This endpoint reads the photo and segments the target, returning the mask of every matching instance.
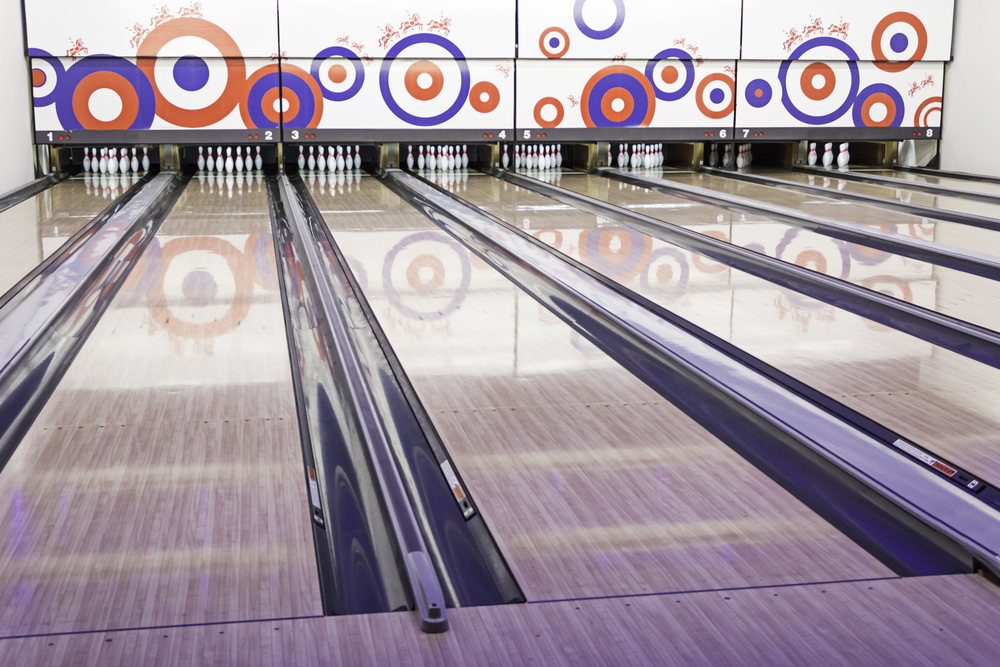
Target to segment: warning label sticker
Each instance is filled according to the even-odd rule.
[[[321,505],[317,479],[315,471],[311,466],[308,470],[310,493],[312,505],[318,509],[322,509]]]
[[[441,463],[441,468],[445,476],[448,483],[452,490],[457,502],[462,503],[466,497],[465,493],[459,482],[455,473],[450,464],[447,460]]]
[[[913,446],[901,439],[897,439],[893,444],[898,448],[916,458],[931,467],[941,472],[950,477],[952,477],[959,471],[941,462],[919,449]]]

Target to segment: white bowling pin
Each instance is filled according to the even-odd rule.
[[[199,146],[198,151],[197,166],[199,171],[204,170],[206,166],[206,162],[203,153],[203,147]]]
[[[83,168],[85,173],[90,173],[91,161],[89,155],[89,148],[85,147],[84,151]],[[89,189],[89,182],[88,184],[88,191]]]
[[[297,165],[300,170],[305,168],[306,162],[304,151],[304,147],[300,145],[300,150],[299,155],[297,159]]]
[[[745,167],[744,146],[740,145],[736,161],[736,165],[739,170]]]
[[[235,165],[235,170],[240,174],[243,170],[244,162],[242,155],[242,147],[237,145],[236,152]]]
[[[137,150],[134,146],[132,149],[132,154],[130,162],[130,168],[133,173],[138,172],[139,166],[139,162],[137,158]]]
[[[214,172],[215,162],[212,152],[212,147],[208,147],[208,156],[206,162],[206,167],[209,172]],[[210,182],[210,192],[212,187]]]
[[[561,144],[556,144],[556,167],[561,167],[562,161],[561,148]]]
[[[108,163],[108,174],[116,174],[118,170],[118,163],[116,149],[111,148],[109,152]]]
[[[808,166],[815,166],[818,158],[816,148],[816,143],[810,143],[810,149],[808,155]]]
[[[324,147],[320,146],[317,148],[318,156],[316,162],[317,169],[322,172],[326,172],[326,159],[324,155],[325,151]]]
[[[644,146],[643,165],[644,168],[648,169],[652,166],[650,150],[648,145]]]
[[[351,147],[347,146],[346,154],[344,162],[345,166],[345,169],[349,171],[353,168],[355,161],[354,157],[351,156],[352,151]]]
[[[259,170],[262,168],[262,163],[261,148],[258,146],[256,149],[255,163],[255,168]]]
[[[355,144],[355,158],[354,165],[356,170],[361,170],[360,146]]]
[[[234,160],[232,156],[232,148],[227,146],[226,151],[225,169],[227,174],[231,174],[234,170],[235,164]]]
[[[120,155],[119,162],[119,173],[126,173],[128,170],[129,161],[128,160],[128,152],[127,148],[123,148]]]
[[[309,146],[309,150],[308,154],[307,163],[308,168],[310,171],[315,170],[316,166],[316,161],[314,151],[314,146]]]
[[[710,167],[716,167],[718,161],[717,146],[713,143],[711,146],[711,150],[709,156],[708,162]]]
[[[731,144],[726,144],[722,160],[723,167],[728,168],[731,166],[732,162]]]
[[[346,167],[346,162],[343,155],[342,147],[338,146],[337,157],[337,171],[344,171]]]
[[[150,166],[150,160],[148,156],[148,147],[144,147],[143,149],[142,168],[144,171],[148,171]]]
[[[417,165],[418,169],[424,169],[426,162],[424,156],[424,148],[422,145],[418,147]]]
[[[450,145],[449,150],[449,162],[450,160],[449,169],[454,170],[460,167],[460,157],[458,158],[455,157],[456,151],[456,147]]]
[[[411,170],[413,169],[415,162],[412,152],[412,145],[408,145],[408,154],[406,160],[407,168]]]
[[[508,148],[506,143],[503,148],[503,153],[501,159],[502,168],[507,169],[509,164]]]
[[[842,168],[846,167],[849,163],[850,158],[849,149],[849,143],[842,143],[839,147],[839,153],[837,158],[837,162],[838,166]]]
[[[832,165],[834,160],[834,156],[832,150],[833,143],[825,143],[825,149],[822,161],[823,166],[828,168]]]
[[[469,163],[469,159],[467,153],[467,145],[462,145],[462,168],[467,168]],[[506,155],[506,146],[505,148],[505,157]]]

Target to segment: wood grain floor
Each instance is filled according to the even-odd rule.
[[[724,665],[842,665],[993,666],[999,643],[994,630],[1000,622],[1000,594],[994,586],[971,574],[950,576],[696,593],[458,609],[449,611],[450,631],[440,635],[421,635],[411,615],[405,613],[243,623],[0,640],[0,663],[3,667],[155,665],[159,667],[238,665],[247,667],[348,665],[352,666],[403,665],[414,667],[437,665],[563,665],[567,666]]]
[[[358,192],[316,198],[352,268],[361,276],[370,302],[529,600],[539,600],[887,576],[888,570],[689,419],[481,262],[462,267],[462,257],[424,217],[369,178]],[[454,296],[460,304],[442,317]]]
[[[199,193],[197,183],[190,185],[84,347],[0,477],[0,627],[4,635],[98,630],[168,624],[230,621],[321,613],[297,426],[280,302],[273,290],[274,266],[269,230],[265,193],[256,192],[233,198]]]

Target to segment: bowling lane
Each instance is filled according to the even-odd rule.
[[[233,198],[196,178],[188,185],[0,477],[0,592],[0,618],[6,634],[82,631],[128,627],[207,623],[320,614],[321,608],[289,365],[263,181],[248,185],[237,177]]]
[[[832,172],[830,178],[797,172],[754,167],[752,173],[785,180],[887,199],[958,212],[1000,219],[1000,204],[992,204],[965,199],[958,197],[941,196],[904,188],[906,184],[901,182],[898,188],[863,183],[836,178],[836,172]]]
[[[904,300],[1000,332],[1000,285],[992,280],[831,238],[818,233],[760,217],[731,214],[723,208],[632,186],[604,177],[567,174],[559,181],[561,186],[643,214],[738,244]],[[1000,233],[954,224],[931,221],[874,209],[714,176],[698,174],[678,175],[664,173],[665,179],[799,209],[803,212],[853,221],[851,211],[857,209],[869,218],[884,214],[885,224],[874,225],[910,237],[934,240],[957,232],[975,237],[978,231],[1000,239]],[[733,235],[720,231],[719,223],[734,226]]]
[[[943,176],[907,172],[890,169],[861,169],[856,170],[860,173],[896,179],[903,182],[903,188],[906,182],[931,184],[949,188],[959,191],[1000,196],[1000,184],[983,181],[974,181]]]
[[[327,190],[324,176],[309,186],[342,251],[529,600],[539,600],[886,576],[886,568],[499,274],[371,177],[338,177],[337,186]],[[504,184],[484,176],[470,176],[466,185],[497,198]]]
[[[130,177],[123,180],[116,177],[112,188],[111,178],[105,178],[106,187],[102,187],[98,179],[96,185],[89,175],[85,178],[73,178],[59,183],[0,213],[0,233],[4,241],[0,244],[0,294],[5,293],[46,258],[58,249],[70,237],[89,222],[133,184]]]
[[[515,186],[484,177],[470,180],[459,195],[651,300],[845,404],[992,481],[1000,481],[1000,444],[995,436],[1000,424],[1000,371],[753,276]],[[701,216],[700,233],[772,253],[777,246],[785,246],[780,253],[817,266],[841,264],[869,279],[873,287],[899,294],[911,290],[915,304],[932,304],[942,279],[926,267],[890,258],[875,266],[860,261],[836,243],[821,244],[759,222],[745,223],[739,214],[706,211],[687,202],[668,202],[647,192],[584,173],[562,176],[560,186],[637,208],[644,213],[690,225]]]

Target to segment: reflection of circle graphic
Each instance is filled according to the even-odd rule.
[[[699,111],[705,116],[712,119],[721,119],[731,114],[735,106],[735,82],[728,75],[721,73],[715,73],[706,77],[700,82],[696,91],[695,98]],[[704,99],[704,94],[708,86],[712,86],[709,96],[709,101],[715,108],[710,108]],[[722,105],[728,98],[728,104]]]
[[[635,278],[648,264],[652,246],[651,238],[634,230],[614,229],[612,230],[586,230],[581,232],[580,247],[580,256],[583,263],[610,278],[625,281]]]
[[[848,251],[851,259],[855,260],[864,265],[873,266],[883,263],[892,257],[890,253],[870,247],[852,243],[845,243],[844,245]],[[887,225],[879,225],[878,228],[889,232],[892,228]]]
[[[561,123],[564,117],[564,108],[561,102],[557,99],[553,97],[545,97],[538,101],[534,108],[534,118],[539,127],[544,128],[555,128]],[[552,120],[546,121],[542,116],[542,112],[545,107],[550,105],[556,109],[556,115]]]
[[[280,67],[276,64],[268,65],[256,71],[247,82],[247,96],[240,104],[240,113],[247,128],[276,128],[283,121],[285,127],[302,128],[317,128],[323,112],[323,94],[316,80],[301,68],[285,63]],[[284,103],[288,105],[283,115],[275,106]]]
[[[466,297],[471,278],[471,266],[468,254],[460,244],[441,233],[428,231],[411,234],[396,244],[386,256],[382,272],[382,282],[391,305],[404,316],[412,319],[430,321],[441,320],[457,310]],[[418,310],[405,305],[397,287],[393,283],[393,266],[399,254],[422,242],[432,244],[436,249],[444,247],[454,252],[458,257],[462,272],[459,286],[454,290],[453,295],[443,308],[426,311]],[[429,291],[443,287],[446,277],[445,267],[440,258],[430,253],[422,253],[407,265],[406,274],[407,282],[420,291]],[[430,280],[420,275],[423,268],[428,268],[434,273]],[[436,264],[425,258],[436,260]]]
[[[859,70],[857,64],[858,56],[852,48],[840,40],[832,37],[818,37],[809,40],[798,46],[790,55],[789,59],[784,61],[780,64],[778,77],[782,87],[782,103],[790,115],[801,122],[813,125],[821,125],[829,123],[843,116],[855,101],[860,84]],[[840,51],[846,55],[848,60],[846,64],[851,76],[849,90],[842,104],[832,111],[825,114],[813,114],[807,113],[797,108],[791,99],[787,79],[790,68],[794,62],[801,59],[808,51],[820,47],[830,47]],[[831,66],[830,71],[831,75],[836,77]]]
[[[895,12],[888,15],[878,23],[873,33],[871,46],[875,61],[873,65],[886,72],[900,72],[910,67],[913,61],[917,61],[924,57],[928,43],[928,36],[925,27],[918,17],[908,12]],[[902,24],[912,29],[916,37],[917,42],[911,54],[905,55],[911,42],[904,32],[894,31],[890,38],[889,47],[894,53],[887,56],[883,48],[883,40],[889,28],[895,24]]]
[[[404,77],[404,82],[407,92],[414,98],[421,101],[429,101],[438,96],[444,87],[444,77],[440,68],[432,62],[425,60],[419,60],[407,67]]]
[[[440,124],[454,117],[465,103],[471,87],[471,78],[467,62],[463,53],[454,43],[436,34],[421,33],[407,36],[395,43],[385,56],[380,71],[380,88],[384,102],[393,114],[402,120],[414,125],[426,127]],[[391,67],[402,51],[411,46],[420,43],[434,44],[446,50],[452,55],[460,73],[460,88],[454,103],[443,112],[427,117],[414,115],[407,112],[399,105],[390,89],[389,76]]]
[[[899,127],[903,119],[905,106],[903,98],[897,90],[891,86],[884,84],[872,84],[858,94],[853,111],[853,120],[856,127]],[[885,112],[884,118],[875,120],[872,116],[872,109],[877,104],[883,105]]]
[[[244,255],[252,257],[254,269],[254,282],[262,287],[274,292],[278,287],[278,280],[272,235],[268,233],[248,236],[244,249]]]
[[[603,30],[595,30],[587,26],[583,18],[583,7],[587,0],[576,0],[573,11],[574,15],[574,20],[579,30],[586,36],[596,40],[603,40],[611,37],[617,33],[623,25],[625,18],[625,8],[623,0],[613,0],[616,11],[616,16],[614,21],[611,26]]]
[[[498,88],[492,83],[487,81],[483,81],[472,86],[469,98],[470,104],[474,110],[480,113],[488,113],[496,109],[500,100],[500,94]]]
[[[244,320],[251,306],[253,291],[253,284],[246,256],[225,240],[214,237],[187,237],[170,241],[162,246],[162,267],[159,280],[147,296],[149,310],[155,322],[172,335],[185,338],[200,339],[216,337],[231,331]],[[234,292],[229,309],[220,317],[211,322],[186,322],[180,317],[172,316],[165,292],[165,283],[171,263],[179,257],[188,253],[207,253],[221,257],[227,265],[234,281]],[[215,277],[200,268],[186,273],[180,284],[182,294],[196,305],[204,305],[205,299],[218,286]]]
[[[662,305],[668,305],[681,297],[685,294],[690,275],[690,271],[686,258],[682,252],[673,248],[660,248],[651,254],[644,270],[639,274],[639,281],[644,294],[656,293],[658,297],[656,301]],[[655,266],[654,281],[650,283],[650,272]],[[660,289],[666,292],[666,301],[660,294]],[[669,258],[673,263],[659,261]]]
[[[152,123],[156,108],[155,96],[151,85],[142,71],[128,60],[110,56],[87,56],[67,69],[60,84],[56,102],[56,112],[64,130],[101,129],[148,129]],[[121,110],[117,117],[109,121],[101,121],[94,117],[89,108],[90,97],[95,91],[109,89],[120,98]]]
[[[313,60],[309,70],[313,78],[319,83],[324,98],[333,101],[345,101],[355,96],[361,88],[364,82],[364,67],[360,58],[352,50],[338,46],[333,46],[320,51]],[[339,85],[345,83],[348,77],[348,72],[341,63],[345,61],[353,65],[354,76],[352,83],[345,88]],[[332,90],[328,88],[325,80],[330,81],[338,89]],[[324,81],[323,69],[328,69]]]
[[[804,94],[810,99],[816,101],[822,100],[828,98],[835,88],[836,81],[836,77],[831,67],[827,63],[817,62],[809,65],[804,69],[800,77],[800,86]],[[817,78],[822,79],[822,84],[818,87],[814,84]]]
[[[900,299],[908,303],[913,303],[913,297],[912,289],[908,283],[890,275],[878,275],[866,278],[860,282],[861,286],[867,289],[881,293],[894,298]],[[888,289],[878,289],[876,286],[880,284],[887,284],[891,287]]]
[[[698,253],[692,252],[691,257],[692,263],[701,273],[710,274],[715,274],[722,273],[728,270],[729,266],[723,263],[704,256]],[[706,236],[723,241],[723,242],[730,243],[729,235],[724,232],[716,230],[709,230],[702,233]]]
[[[361,289],[365,291],[368,287],[368,280],[367,273],[362,263],[355,259],[350,257],[346,258],[348,267],[355,277]]]
[[[154,236],[149,243],[130,272],[121,289],[124,293],[131,291],[137,295],[144,295],[149,293],[157,283],[161,274],[162,262],[162,252],[158,238]]]
[[[549,58],[560,58],[567,53],[569,46],[569,37],[564,29],[556,27],[550,27],[543,31],[539,38],[539,48],[544,55]]]
[[[775,256],[778,260],[789,261],[799,266],[811,269],[824,274],[846,279],[850,272],[851,262],[850,255],[844,243],[834,239],[818,237],[799,236],[802,230],[792,228],[787,231],[776,247]],[[836,267],[832,259],[837,256],[840,258],[839,275],[834,273]],[[795,254],[794,259],[785,258],[786,254]],[[835,256],[830,250],[836,251]]]
[[[56,102],[56,94],[65,71],[61,61],[44,50],[33,48],[28,50],[32,68],[33,102],[35,107],[44,107]],[[43,80],[38,80],[40,75]]]
[[[929,127],[929,115],[936,111],[941,113],[943,100],[941,96],[935,96],[924,100],[918,107],[914,115],[913,125],[919,127]]]
[[[558,230],[538,230],[532,234],[536,239],[558,250],[561,247],[563,239],[563,233]],[[547,235],[552,234],[552,238],[551,242],[543,238],[543,235]]]
[[[197,18],[178,18],[166,22],[153,29],[145,38],[137,50],[137,64],[151,84],[155,93],[156,115],[167,122],[182,127],[205,127],[221,121],[242,101],[246,82],[246,66],[238,46],[229,34],[213,23]],[[156,68],[159,52],[173,40],[187,36],[199,38],[208,42],[224,57],[226,82],[223,90],[216,100],[204,107],[196,108],[176,105],[166,98],[157,83]]]
[[[656,98],[666,101],[675,101],[685,96],[693,87],[695,80],[695,72],[691,54],[683,50],[675,48],[669,48],[658,53],[647,62],[644,72],[647,79],[652,83]],[[677,63],[683,66],[685,73],[683,82],[673,90],[664,90],[658,87],[656,80],[655,69],[662,60],[677,60]],[[675,63],[665,64],[659,78],[668,85],[675,83],[679,77]]]
[[[621,65],[604,67],[590,78],[583,90],[581,104],[581,114],[587,127],[625,127],[648,126],[654,116],[656,99],[654,90],[648,78],[634,68]],[[616,104],[615,99],[631,110],[628,115],[608,117],[603,111]]]
[[[762,79],[757,79],[750,82],[746,89],[745,94],[746,101],[752,106],[756,108],[761,108],[767,105],[770,101],[772,97],[772,89],[769,83]]]

